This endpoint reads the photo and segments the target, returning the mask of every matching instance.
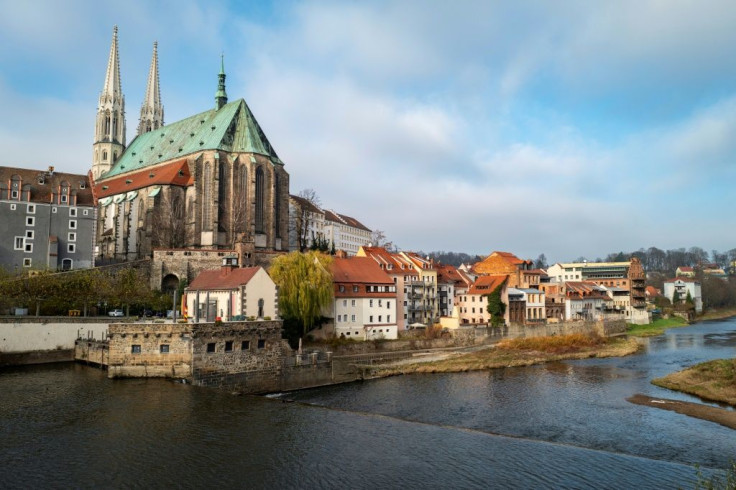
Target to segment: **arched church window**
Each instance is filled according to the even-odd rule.
[[[110,134],[110,113],[106,111],[104,119],[104,136],[109,138]]]
[[[274,179],[274,217],[276,232],[276,237],[281,237],[281,227],[280,224],[281,212],[280,187],[280,179],[278,173],[276,173]]]
[[[108,157],[107,151],[105,150],[103,150],[102,155],[102,161],[107,161]]]
[[[118,117],[116,113],[113,117],[113,139],[117,137],[118,131]]]
[[[264,174],[261,166],[256,170],[255,203],[256,207],[255,212],[255,229],[256,233],[263,233],[264,231],[265,198],[264,193]]]
[[[210,212],[212,195],[211,197],[212,173],[210,162],[206,162],[204,167],[202,197],[202,230],[209,230],[211,227],[211,214]]]

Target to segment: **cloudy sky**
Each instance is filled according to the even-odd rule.
[[[641,0],[608,2],[376,1],[255,2],[133,1],[0,1],[0,165],[86,172],[91,163],[96,102],[103,84],[113,25],[118,24],[122,83],[126,101],[128,140],[134,136],[154,42],[158,40],[161,90],[168,123],[213,107],[220,53],[224,51],[229,100],[244,97],[290,172],[292,194],[313,187],[326,207],[355,217],[372,229],[380,229],[401,248],[485,253],[503,249],[531,259],[543,253],[552,261],[602,257],[611,252],[653,246],[668,248],[697,246],[721,250],[736,248],[735,190],[736,170],[736,1]]]

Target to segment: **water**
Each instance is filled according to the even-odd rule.
[[[736,356],[736,319],[676,329],[650,341],[646,353],[625,358],[577,361],[486,372],[439,375],[413,375],[286,394],[279,397],[239,397],[213,390],[159,380],[107,380],[104,372],[86,366],[66,364],[0,371],[0,488],[203,487],[218,485],[253,488],[553,488],[691,488],[695,477],[694,463],[710,468],[725,468],[736,455],[736,432],[713,423],[624,401],[635,393],[694,401],[699,400],[650,385],[651,379],[705,360]]]

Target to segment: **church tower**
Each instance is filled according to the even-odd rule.
[[[97,114],[93,147],[93,157],[92,174],[94,181],[98,180],[101,175],[109,170],[114,162],[121,156],[125,148],[125,120],[124,97],[121,90],[120,73],[117,38],[117,26],[114,26],[111,46],[104,86],[100,95]]]
[[[137,133],[138,135],[158,129],[164,125],[164,110],[161,101],[159,82],[157,48],[157,42],[154,42],[152,59],[148,77],[147,87],[144,100],[141,109],[140,118]]]
[[[215,104],[217,111],[226,104],[228,100],[226,91],[225,87],[225,83],[226,75],[224,69],[224,55],[221,55],[221,68],[220,72],[218,76],[218,87],[216,91],[215,98]]]

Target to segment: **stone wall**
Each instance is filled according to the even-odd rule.
[[[108,377],[158,377],[191,378],[192,340],[193,324],[167,323],[136,323],[110,325],[108,333],[109,345]]]
[[[78,339],[75,343],[74,356],[74,360],[77,361],[100,366],[107,366],[109,359],[109,343],[104,340]]]
[[[76,318],[62,319],[44,319],[37,317],[30,317],[19,319],[10,319],[6,322],[0,322],[0,355],[64,350],[69,351],[74,350],[75,342],[79,337],[88,338],[104,339],[109,325],[107,321],[99,318],[90,321]]]
[[[162,289],[163,279],[169,275],[174,275],[180,280],[192,281],[202,270],[219,268],[222,264],[223,257],[234,254],[235,250],[207,250],[162,249],[153,251],[153,258],[151,262],[150,287],[157,290]]]

